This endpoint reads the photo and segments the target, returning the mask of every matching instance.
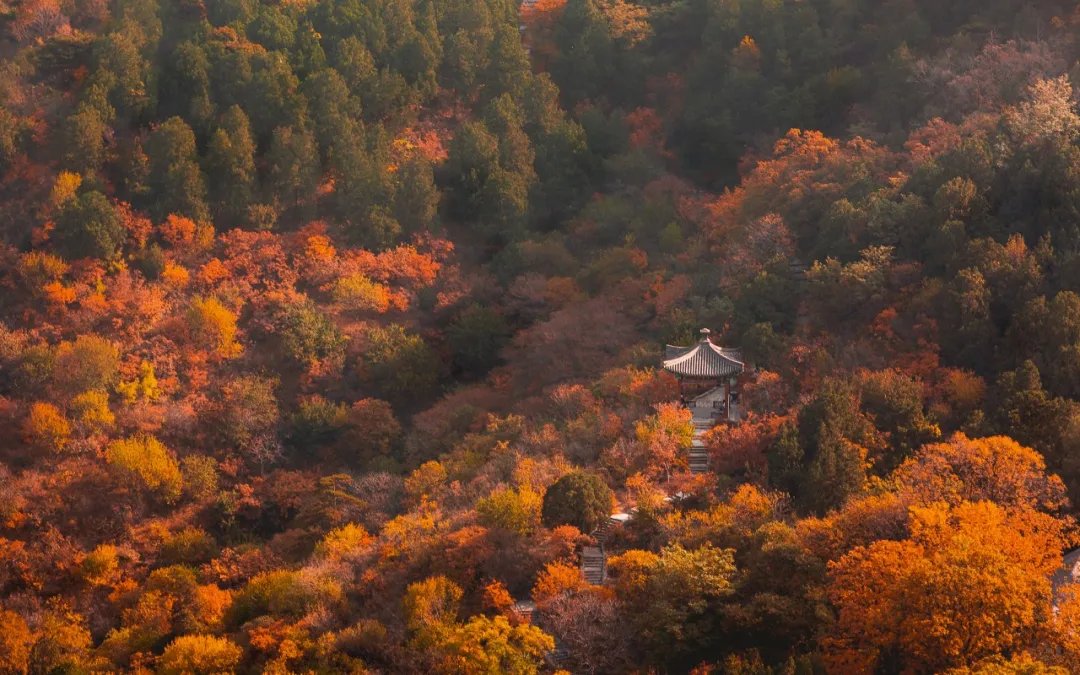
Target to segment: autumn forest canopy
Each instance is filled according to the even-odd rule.
[[[1080,672],[1080,588],[1062,566],[1080,540],[1080,4],[1063,0],[422,0],[0,0],[0,673],[605,673],[1065,675]],[[695,345],[702,327],[746,364],[730,418],[704,428],[684,401],[686,384],[662,367],[666,345]]]

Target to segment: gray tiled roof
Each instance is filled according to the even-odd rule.
[[[692,377],[726,377],[742,373],[745,367],[739,350],[725,348],[714,345],[707,337],[695,345],[688,347],[666,345],[665,352],[664,369],[675,374]]]

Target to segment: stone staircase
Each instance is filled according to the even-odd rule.
[[[806,275],[808,268],[806,264],[799,259],[795,258],[791,258],[788,262],[788,272],[791,279],[800,285],[809,281]]]
[[[522,600],[514,603],[510,610],[516,615],[518,621],[526,623],[532,623],[534,614],[536,610],[536,603],[530,600]]]
[[[583,547],[581,554],[581,568],[583,575],[587,582],[593,585],[602,585],[604,581],[606,572],[606,557],[602,545],[595,547]]]
[[[709,471],[709,456],[708,449],[703,439],[705,433],[713,427],[713,421],[706,419],[696,418],[693,420],[694,430],[692,441],[688,454],[688,463],[691,474],[696,475],[702,474]]]
[[[602,546],[607,540],[609,534],[612,529],[625,524],[631,518],[631,514],[621,513],[615,513],[603,521],[590,535],[599,541]]]
[[[570,656],[568,650],[557,645],[556,648],[546,654],[546,660],[551,667],[556,670],[560,670],[566,663]]]
[[[598,542],[598,546],[583,548],[580,557],[580,566],[584,577],[592,585],[602,585],[606,577],[606,553],[604,547],[612,530],[625,525],[633,516],[633,512],[637,510],[632,508],[631,513],[616,513],[607,518],[590,534]]]

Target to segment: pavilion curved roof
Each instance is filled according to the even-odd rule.
[[[663,368],[673,374],[690,377],[716,378],[733,376],[741,373],[746,369],[739,350],[717,346],[710,341],[707,331],[703,331],[704,338],[696,344],[689,347],[666,345]]]

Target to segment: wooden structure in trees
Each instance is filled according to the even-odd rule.
[[[741,415],[739,399],[748,369],[739,350],[718,346],[711,341],[709,328],[702,328],[700,342],[688,347],[667,345],[662,366],[665,370],[674,374],[679,380],[681,401],[691,410],[694,432],[688,459],[689,467],[692,473],[699,474],[708,470],[708,453],[703,438],[705,432],[720,422],[737,423]]]
[[[663,368],[679,378],[682,401],[695,412],[695,417],[709,418],[717,422],[722,421],[737,422],[740,416],[739,395],[748,369],[739,350],[716,345],[711,341],[709,329],[703,328],[700,332],[702,336],[698,343],[689,347],[666,345]]]

